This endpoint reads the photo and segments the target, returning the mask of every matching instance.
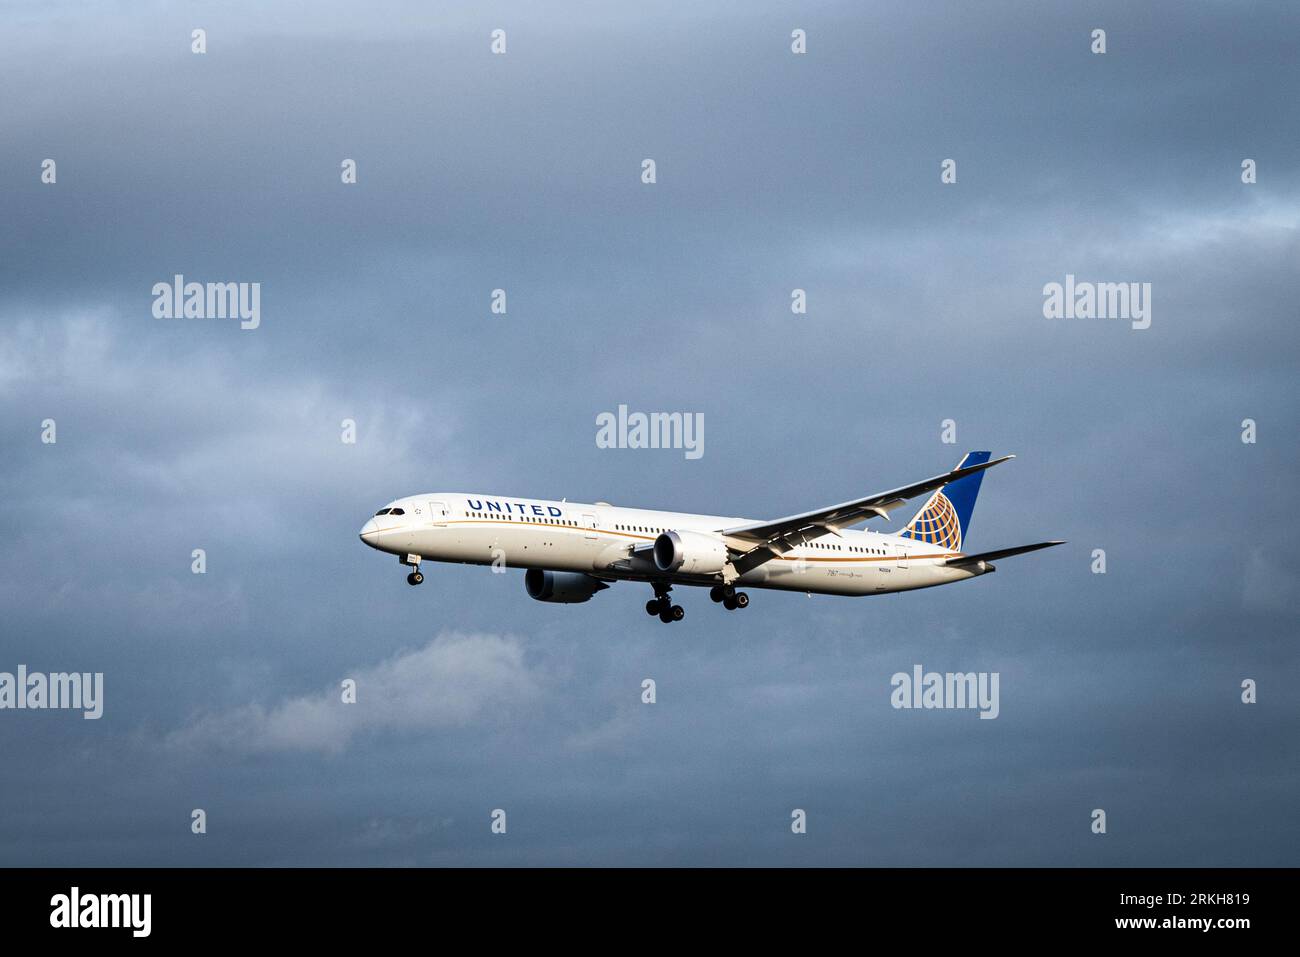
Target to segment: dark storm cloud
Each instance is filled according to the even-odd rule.
[[[0,859],[7,863],[460,863],[1295,864],[1295,646],[1297,221],[1295,9],[1280,5],[810,6],[736,4],[649,10],[604,5],[8,7],[0,54],[0,245],[0,441],[4,441],[1,666],[105,671],[106,716],[0,712],[0,741],[15,787],[0,798]],[[969,446],[1021,454],[988,476],[971,531],[980,549],[1061,536],[1069,546],[1003,563],[997,575],[951,588],[865,601],[758,593],[747,612],[729,615],[690,594],[688,620],[669,630],[640,612],[641,589],[621,584],[585,606],[530,603],[518,575],[439,566],[419,590],[354,538],[364,517],[393,496],[429,489],[471,489],[762,516],[799,510],[943,470]],[[152,319],[150,286],[174,275],[263,283],[262,327]],[[1001,716],[890,709],[889,676],[912,667],[1001,672]],[[705,457],[596,449],[595,414],[618,407],[705,412]],[[1065,277],[1153,284],[1153,325],[1042,318],[1042,286]],[[341,719],[333,703],[345,677],[360,679],[358,712]],[[509,838],[491,838],[487,813],[508,809]],[[1260,704],[1237,704],[1243,677],[1260,681]],[[1086,829],[1094,806],[1111,814],[1104,840]],[[792,27],[809,30],[809,55],[788,53]],[[508,29],[508,56],[488,54],[492,28]],[[189,834],[192,807],[209,811],[210,834]],[[1088,54],[1089,30],[1108,29],[1107,55]],[[809,810],[809,834],[788,833],[792,808]],[[206,56],[187,52],[194,26],[210,32]],[[809,315],[790,315],[791,289],[808,290]],[[344,156],[360,163],[355,187],[338,183]],[[57,186],[37,180],[45,156],[59,160]],[[938,442],[942,419],[958,421],[958,447]],[[509,292],[507,317],[487,311],[495,287]],[[1259,161],[1259,184],[1240,184],[1242,158]],[[658,681],[658,705],[639,704],[642,678]],[[659,183],[638,182],[643,157],[658,161]],[[958,160],[958,184],[938,183],[945,157]],[[1107,550],[1108,574],[1089,574],[1092,549]],[[191,549],[207,550],[208,574],[190,574]],[[38,442],[44,418],[58,420],[58,444]],[[357,420],[358,444],[338,441],[343,418]],[[1246,417],[1259,422],[1258,445],[1238,440]]]

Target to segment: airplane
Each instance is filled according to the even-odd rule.
[[[953,470],[900,488],[777,519],[762,520],[617,507],[603,501],[590,504],[467,493],[438,492],[408,496],[389,503],[365,523],[359,534],[366,546],[395,555],[411,570],[406,579],[411,586],[423,583],[422,561],[524,568],[526,594],[542,603],[584,603],[616,581],[649,582],[654,596],[644,609],[665,623],[683,620],[686,611],[669,597],[674,585],[708,587],[711,600],[729,610],[747,608],[750,599],[741,587],[851,596],[875,595],[925,588],[968,579],[995,571],[996,560],[1062,544],[1055,540],[971,554],[962,551],[984,471],[1015,456],[992,459],[990,451],[971,451]],[[895,535],[848,527],[868,520],[885,519],[905,502],[931,492],[917,514]]]

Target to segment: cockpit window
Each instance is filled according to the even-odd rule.
[[[376,517],[384,515],[389,514],[391,510],[386,508],[375,513]]]
[[[393,508],[388,511],[392,515],[405,515],[404,509],[400,508]]]

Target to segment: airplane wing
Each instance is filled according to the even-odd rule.
[[[970,555],[964,555],[948,559],[944,564],[954,566],[959,566],[1005,558],[1065,543],[1059,540],[1054,540],[1028,545],[1008,548]]]
[[[888,513],[908,500],[940,488],[965,476],[991,467],[1015,457],[1010,455],[979,464],[955,469],[914,484],[828,507],[769,521],[757,522],[720,530],[729,548],[738,555],[732,562],[738,573],[742,574],[803,544],[827,534],[838,534],[840,529],[876,517],[888,517]]]

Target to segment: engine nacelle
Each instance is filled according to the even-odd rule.
[[[525,577],[525,587],[530,597],[538,601],[554,603],[579,603],[588,601],[597,591],[608,588],[607,584],[585,573],[544,570],[535,568],[527,570]]]
[[[674,530],[660,534],[655,541],[653,551],[655,565],[660,572],[704,575],[721,572],[728,560],[727,548],[720,537],[700,532]]]

